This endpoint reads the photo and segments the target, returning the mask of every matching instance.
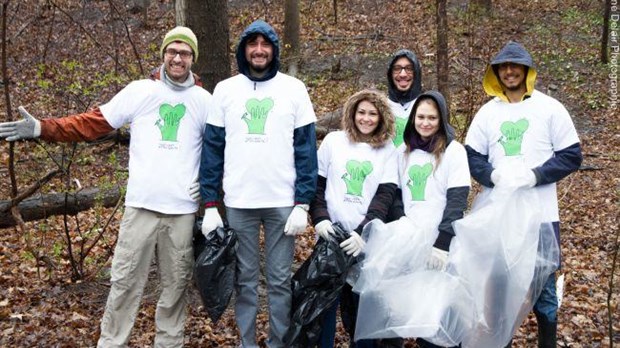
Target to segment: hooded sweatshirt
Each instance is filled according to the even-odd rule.
[[[402,135],[410,112],[412,104],[415,99],[421,92],[421,69],[419,61],[413,52],[405,49],[401,49],[394,54],[391,59],[388,66],[387,73],[389,104],[395,117],[396,127],[396,132],[392,142],[397,148],[403,141]],[[393,80],[392,73],[394,63],[401,57],[405,57],[410,61],[414,68],[413,77],[413,81],[410,89],[406,91],[399,91],[396,87]]]
[[[205,132],[202,156],[200,181],[202,195],[208,207],[217,205],[221,187],[225,193],[224,202],[229,208],[262,208],[287,207],[298,203],[309,204],[314,196],[316,185],[317,166],[316,157],[316,138],[314,125],[316,118],[310,99],[304,84],[300,80],[279,72],[279,41],[274,29],[262,20],[257,20],[248,26],[241,35],[236,54],[239,74],[218,83],[214,89],[213,106],[210,111]],[[260,78],[252,76],[245,52],[247,41],[258,33],[273,45],[273,59],[266,73]]]
[[[332,222],[340,222],[346,230],[353,230],[378,216],[371,210],[371,203],[377,195],[384,198],[388,204],[392,202],[396,187],[397,180],[394,147],[391,140],[394,133],[394,118],[391,112],[386,98],[378,92],[370,90],[363,90],[349,98],[343,110],[342,125],[343,130],[329,133],[322,142],[318,152],[319,174],[319,182],[316,195],[310,210],[314,225],[329,218]],[[364,139],[355,124],[355,114],[359,103],[364,100],[370,101],[376,108],[380,116],[379,124],[370,139]]]
[[[536,72],[531,56],[522,45],[511,41],[493,58],[486,71],[483,81],[484,90],[492,99],[482,106],[472,121],[465,140],[472,177],[489,190],[494,185],[490,179],[492,171],[506,161],[515,161],[533,170],[536,178],[536,190],[542,202],[544,221],[553,222],[559,220],[556,186],[556,182],[578,169],[582,160],[581,150],[577,133],[569,113],[560,102],[534,89]],[[503,91],[502,85],[497,76],[498,65],[506,62],[520,64],[527,67],[526,84],[526,92],[520,102],[510,103]]]
[[[397,150],[398,158],[399,185],[401,189],[405,213],[408,217],[426,227],[438,231],[438,236],[433,246],[447,251],[454,233],[452,222],[463,217],[463,213],[467,206],[467,198],[471,184],[466,152],[463,146],[454,139],[454,130],[449,123],[449,115],[446,101],[442,94],[436,91],[422,93],[415,101],[404,132],[404,144]],[[434,139],[441,133],[447,138],[446,148],[438,164],[432,150],[432,145],[425,145],[421,141],[415,141],[419,136],[414,125],[415,111],[420,103],[429,97],[438,105],[441,125],[439,129],[431,139],[430,144],[434,144]],[[408,145],[412,151],[406,150]]]

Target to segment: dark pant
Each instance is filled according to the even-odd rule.
[[[354,341],[356,320],[357,320],[359,301],[359,295],[353,292],[351,287],[347,283],[343,288],[340,299],[340,307],[342,323],[350,338],[350,348],[381,348],[394,347],[398,348],[403,346],[403,338],[376,339],[367,339]]]
[[[436,345],[427,341],[423,339],[418,338],[417,340],[416,338],[416,342],[419,348],[441,348],[441,346]],[[452,348],[460,347],[459,346],[461,345],[453,347]]]

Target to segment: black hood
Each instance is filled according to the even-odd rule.
[[[443,131],[447,138],[446,147],[455,137],[455,130],[449,123],[449,113],[446,101],[443,95],[437,91],[427,91],[418,96],[412,107],[403,135],[404,141],[407,145],[411,145],[410,143],[412,134],[415,130],[413,119],[415,116],[415,111],[420,102],[428,97],[434,100],[438,106],[442,125],[441,129],[438,131]]]
[[[279,39],[274,29],[269,24],[262,20],[256,20],[245,29],[240,38],[236,53],[236,58],[239,72],[249,78],[250,80],[258,82],[268,80],[274,77],[277,73],[280,67],[279,54]],[[247,40],[255,34],[261,34],[264,38],[272,43],[273,47],[273,59],[269,69],[264,76],[259,78],[251,76],[248,62],[245,56],[245,51]]]
[[[405,49],[401,49],[395,53],[389,63],[387,72],[388,86],[388,95],[390,100],[403,104],[411,101],[417,97],[421,92],[421,69],[420,64],[416,56],[412,51]],[[394,62],[402,57],[406,57],[414,66],[414,76],[412,85],[410,89],[403,92],[398,90],[393,83],[392,74],[392,69]]]

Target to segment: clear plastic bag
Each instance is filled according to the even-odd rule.
[[[451,244],[446,272],[426,271],[425,264],[437,234],[430,226],[424,226],[419,218],[414,222],[407,218],[389,224],[373,221],[363,233],[368,237],[360,275],[354,289],[360,293],[360,313],[373,313],[357,323],[356,338],[418,337],[442,346],[453,346],[462,343],[462,347],[504,347],[531,309],[547,278],[559,266],[559,248],[551,223],[541,223],[541,208],[536,190],[516,188],[512,184],[485,192],[478,197],[470,213],[453,224],[456,234]]]

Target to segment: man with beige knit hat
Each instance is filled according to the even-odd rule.
[[[157,256],[162,291],[157,306],[155,318],[156,326],[155,347],[178,347],[183,345],[183,335],[187,306],[187,286],[191,279],[193,262],[192,230],[200,196],[197,181],[202,141],[211,95],[201,87],[191,71],[192,64],[198,57],[197,39],[189,28],[177,27],[166,34],[161,46],[162,66],[151,78],[131,82],[107,103],[82,114],[38,120],[20,106],[19,111],[24,119],[19,121],[0,123],[0,137],[10,141],[38,138],[48,141],[74,142],[95,139],[129,123],[131,134],[129,170],[124,213],[112,262],[111,287],[101,324],[101,334],[97,347],[118,347],[127,345],[135,319],[153,255]]]

